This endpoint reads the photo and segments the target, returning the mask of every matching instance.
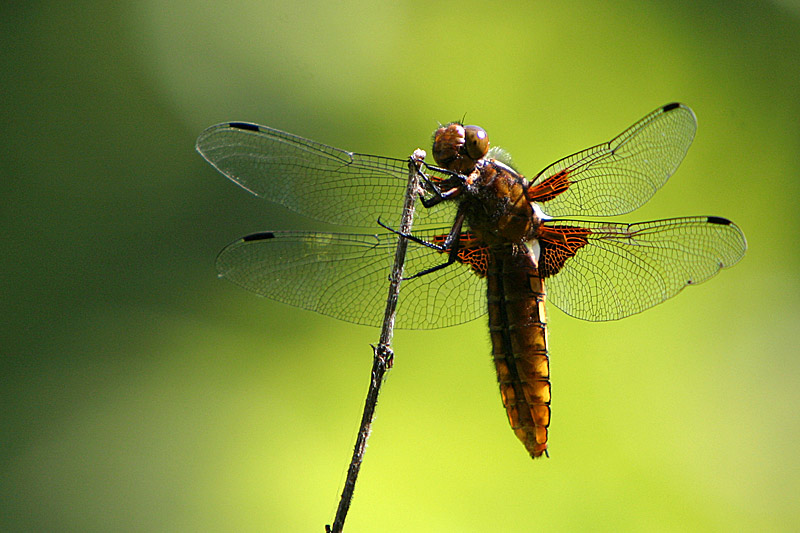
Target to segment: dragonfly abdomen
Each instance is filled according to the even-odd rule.
[[[528,252],[516,252],[513,245],[492,248],[490,267],[487,274],[489,323],[492,343],[492,352],[502,399],[512,428],[533,458],[538,457],[547,451],[548,428],[550,419],[550,389],[546,326],[545,289],[534,260]]]

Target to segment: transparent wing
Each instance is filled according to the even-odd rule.
[[[612,140],[569,156],[547,167],[534,178],[529,193],[532,200],[542,202],[542,211],[551,216],[609,216],[627,213],[639,207],[649,200],[656,191],[663,186],[682,161],[693,139],[697,126],[695,116],[689,107],[674,103],[663,106],[649,114]]]
[[[545,226],[554,233],[540,242],[544,260],[558,265],[553,276],[547,282],[549,300],[566,313],[577,318],[593,321],[615,320],[646,310],[679,293],[684,287],[701,283],[715,275],[720,269],[732,266],[742,258],[747,247],[743,232],[729,220],[718,217],[690,217],[631,224],[568,221],[548,222]]]
[[[300,232],[265,232],[246,237],[229,245],[219,254],[216,264],[219,275],[253,292],[278,301],[358,324],[378,326],[382,323],[388,290],[388,281],[397,241],[395,234],[368,235]],[[457,263],[420,277],[402,282],[395,327],[409,329],[426,329],[444,327],[466,322],[487,312],[485,283],[466,265]],[[405,270],[406,275],[411,275],[446,261],[446,255],[409,241]],[[435,231],[414,233],[424,240],[433,240],[435,235],[447,234],[449,227]]]
[[[390,226],[398,225],[408,177],[408,161],[349,152],[274,129],[249,123],[232,122],[211,126],[199,136],[196,146],[199,153],[221,173],[253,194],[312,218],[330,223],[374,229],[379,218]],[[444,202],[430,209],[418,210],[415,221],[417,227],[452,223],[455,207]]]

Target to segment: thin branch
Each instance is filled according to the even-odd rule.
[[[409,160],[409,178],[400,226],[398,230],[399,234],[394,263],[390,278],[389,291],[379,344],[373,347],[373,364],[369,389],[366,398],[359,431],[333,526],[326,525],[326,533],[340,533],[343,529],[345,519],[350,506],[356,482],[369,436],[379,393],[385,376],[392,365],[393,355],[391,347],[399,289],[402,278],[407,245],[407,239],[403,236],[411,233],[415,201],[417,194],[420,163],[425,157],[425,152],[418,149]]]

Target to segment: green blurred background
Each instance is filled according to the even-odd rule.
[[[586,324],[550,308],[553,391],[550,460],[532,461],[509,429],[494,379],[484,319],[445,330],[397,332],[396,365],[388,377],[346,531],[385,531],[796,530],[800,525],[798,295],[798,185],[800,178],[800,6],[797,1],[600,2],[231,2],[4,2],[2,8],[2,210],[0,530],[13,531],[320,531],[333,517],[360,415],[377,332],[256,297],[216,278],[212,260],[224,244],[256,230],[320,227],[245,193],[216,172],[193,151],[201,129],[226,120],[251,120],[356,151],[402,157],[427,144],[435,124],[460,118],[482,125],[528,175],[554,160],[612,137],[659,105],[678,99],[694,108],[701,126],[682,168],[647,206],[625,218],[635,220],[699,214],[727,216],[743,227],[751,247],[740,265],[648,312],[616,323]]]

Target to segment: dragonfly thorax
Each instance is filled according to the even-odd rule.
[[[483,237],[488,245],[493,246],[508,244],[521,244],[535,237],[537,229],[541,222],[541,218],[537,217],[527,196],[528,182],[524,177],[503,163],[492,159],[480,160],[466,182],[463,191],[457,197],[460,207],[471,230]]]

